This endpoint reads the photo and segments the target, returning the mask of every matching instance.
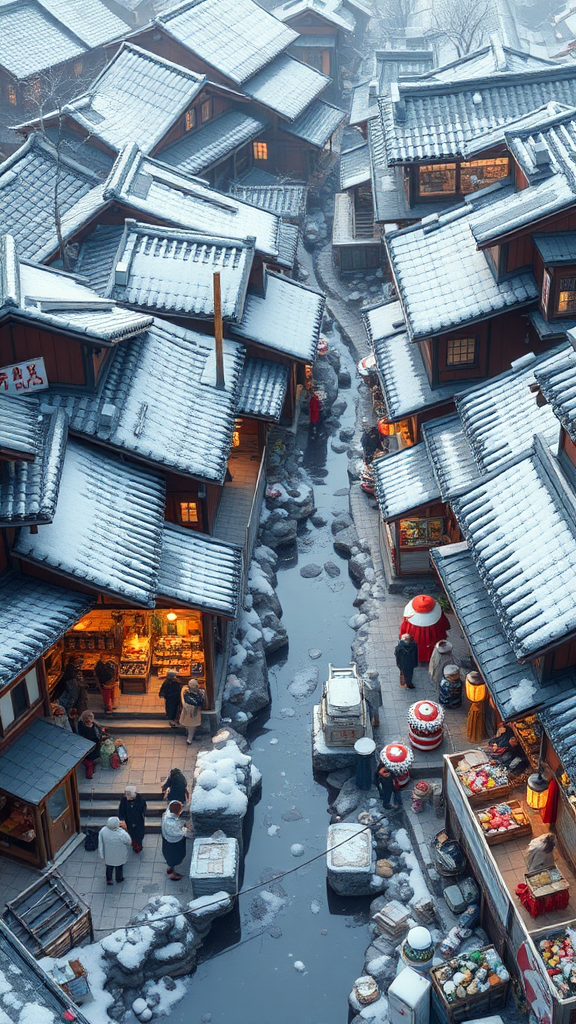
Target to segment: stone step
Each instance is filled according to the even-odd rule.
[[[168,720],[164,717],[150,715],[145,717],[137,718],[131,715],[120,716],[116,713],[108,716],[96,716],[96,722],[117,738],[121,735],[149,735],[177,733],[184,734],[185,730],[183,726],[179,726],[173,729],[168,725]]]
[[[80,794],[80,811],[81,815],[107,819],[107,818],[118,814],[118,808],[120,796],[113,798],[104,798],[99,795],[95,798],[89,798]],[[145,798],[147,802],[146,818],[160,818],[166,809],[167,803],[162,800]]]
[[[83,830],[88,828],[92,829],[99,830],[106,824],[105,819],[87,815],[81,815],[80,823]],[[145,825],[145,834],[152,834],[157,835],[161,834],[161,823],[160,819],[147,819]]]

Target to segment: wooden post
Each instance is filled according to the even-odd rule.
[[[223,390],[225,386],[223,352],[223,325],[222,314],[220,272],[214,272],[213,277],[214,303],[214,323],[215,343],[216,365],[216,387]]]

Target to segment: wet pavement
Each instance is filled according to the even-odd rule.
[[[279,567],[277,592],[284,610],[283,620],[291,640],[287,655],[270,669],[272,703],[268,716],[257,724],[251,736],[253,761],[263,773],[262,795],[253,808],[253,820],[246,837],[243,889],[235,914],[217,921],[201,952],[203,958],[190,985],[189,997],[171,1013],[171,1024],[210,1020],[211,1024],[263,1024],[272,1020],[277,1024],[345,1024],[348,1018],[347,996],[362,964],[366,942],[369,898],[339,898],[327,891],[325,849],[330,792],[312,776],[311,727],[312,706],[318,702],[329,664],[348,665],[353,632],[346,622],[354,612],[353,601],[356,591],[348,575],[347,563],[334,552],[330,527],[332,513],[349,510],[347,455],[332,452],[331,439],[322,430],[307,444],[307,426],[298,433],[304,440],[304,465],[314,486],[316,506],[328,525],[318,528],[308,524],[298,540],[298,560]],[[324,571],[314,578],[302,578],[300,568],[309,563],[322,564],[333,561],[342,571],[334,579]],[[340,392],[349,404],[341,419],[341,427],[354,426],[354,391]],[[314,689],[304,697],[296,698],[288,689],[297,675],[302,691]],[[285,871],[293,872],[284,878],[248,892],[255,885]],[[342,362],[353,372],[352,361],[345,355]],[[310,673],[317,675],[317,682],[305,682]],[[309,651],[322,652],[319,658],[310,658]],[[305,966],[303,971],[293,966],[298,960]]]

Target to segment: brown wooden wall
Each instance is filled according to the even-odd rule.
[[[185,112],[181,115],[166,135],[154,149],[151,154],[155,157],[179,139],[186,135],[193,135],[209,122],[201,122],[201,106],[209,98],[212,102],[212,109],[211,120],[219,116],[226,111],[240,105],[236,103],[232,103],[230,99],[208,86],[204,87],[187,110],[194,109],[196,113],[196,127],[187,133],[185,125]]]
[[[453,380],[460,381],[490,378],[510,369],[511,362],[527,353],[526,339],[528,327],[525,313],[521,310],[506,313],[496,317],[447,334],[436,339],[436,362],[438,383],[443,384]],[[475,336],[479,339],[479,357],[477,367],[465,367],[461,369],[446,366],[447,340]]]
[[[525,232],[511,239],[507,244],[508,252],[506,266],[506,271],[509,273],[515,270],[534,265],[536,251],[532,239],[533,234],[548,232],[565,231],[576,231],[576,208],[564,214],[548,218],[531,227]]]
[[[43,356],[45,363],[49,384],[60,383],[82,385],[86,384],[83,357],[83,347],[80,342],[48,331],[40,330],[33,326],[16,323],[0,326],[0,365],[3,366]]]

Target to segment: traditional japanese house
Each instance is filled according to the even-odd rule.
[[[9,127],[24,117],[34,116],[48,103],[51,109],[57,103],[63,104],[78,91],[79,83],[86,83],[100,69],[115,50],[119,41],[132,30],[127,19],[123,19],[121,8],[113,9],[100,0],[88,0],[84,3],[63,5],[52,0],[11,0],[0,9],[0,34],[3,44],[0,60],[0,160],[18,147],[18,137]]]
[[[333,95],[340,90],[343,66],[350,77],[353,73],[358,60],[358,54],[367,24],[372,12],[370,8],[360,0],[332,0],[328,3],[316,0],[289,0],[271,12],[280,20],[297,32],[298,36],[290,46],[289,51],[306,63],[330,77],[333,81],[326,94]]]
[[[320,98],[330,83],[330,77],[285,52],[298,34],[251,0],[233,3],[229,0],[204,0],[200,3],[185,1],[156,17],[153,24],[134,36],[137,44],[198,73],[207,75],[210,81],[227,88],[247,100],[249,113],[268,122],[267,129],[252,142],[252,163],[261,169],[306,178],[320,166],[330,165],[338,144],[338,130],[345,118],[345,112]],[[210,145],[215,143],[214,131],[205,125],[203,130],[210,135]],[[173,153],[176,159],[188,148],[181,144]]]

